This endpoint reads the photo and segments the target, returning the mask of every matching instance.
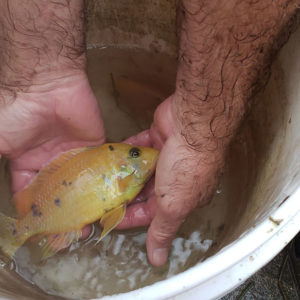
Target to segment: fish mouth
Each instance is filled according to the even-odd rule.
[[[138,187],[142,187],[146,185],[151,178],[154,177],[155,173],[155,169],[156,163],[151,169],[146,172],[145,176],[141,176],[145,178],[134,185],[134,186]],[[136,170],[132,171],[134,172],[130,175],[138,173],[140,171],[136,169]]]

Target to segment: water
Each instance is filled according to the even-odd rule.
[[[43,262],[38,261],[37,248],[28,241],[17,253],[13,264],[7,265],[0,261],[0,267],[10,268],[31,284],[35,285],[47,293],[74,299],[94,298],[128,291],[145,286],[157,281],[165,279],[185,270],[199,262],[222,247],[222,240],[244,207],[242,200],[248,191],[251,161],[247,135],[240,135],[236,140],[231,149],[224,175],[211,203],[204,208],[196,209],[184,223],[173,242],[168,264],[158,268],[152,267],[147,260],[145,243],[146,235],[146,228],[141,228],[124,231],[115,231],[108,235],[102,242],[95,246],[95,242],[100,229],[95,225],[95,234],[88,240],[75,244],[71,248]],[[109,141],[119,141],[149,127],[156,106],[173,92],[176,73],[176,60],[164,54],[153,54],[142,50],[118,48],[97,48],[88,50],[88,71],[91,84],[98,99],[102,111]],[[9,180],[5,162],[2,161],[0,194],[4,195],[1,204],[1,211],[13,215],[14,211],[10,202]]]
[[[108,139],[118,142],[149,127],[151,123],[154,111],[157,105],[175,90],[176,63],[176,59],[165,54],[154,54],[141,50],[126,48],[108,47],[110,48],[94,48],[88,50],[88,74],[91,85],[99,101],[107,133]]]

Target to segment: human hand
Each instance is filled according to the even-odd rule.
[[[0,76],[0,154],[9,158],[12,177],[13,192],[17,192],[29,183],[40,169],[59,153],[75,147],[94,144],[101,144],[105,139],[103,125],[95,97],[89,85],[86,73],[86,61],[84,37],[84,1],[51,1],[43,0],[26,2],[15,0],[8,4],[0,1],[0,21],[1,25],[0,52],[1,69]]]
[[[95,96],[92,91],[85,72],[80,75],[70,76],[61,79],[50,88],[45,88],[40,87],[40,91],[32,93],[19,93],[14,101],[3,105],[0,111],[0,153],[8,158],[12,177],[12,189],[14,194],[20,191],[33,180],[37,173],[42,168],[61,152],[77,147],[102,144],[105,140],[105,136],[103,123]],[[85,226],[82,231],[82,238],[87,237],[91,230],[90,226]],[[19,207],[18,201],[22,201],[22,198],[14,197],[14,204]]]
[[[226,149],[234,136],[247,111],[254,96],[265,84],[269,74],[272,60],[277,52],[287,40],[293,29],[297,8],[296,1],[278,0],[277,5],[261,5],[261,2],[233,1],[195,1],[183,0],[178,10],[181,27],[175,94],[157,108],[150,132],[145,132],[131,139],[135,143],[147,143],[161,150],[156,170],[155,189],[148,188],[148,201],[129,207],[125,220],[118,228],[125,228],[150,224],[147,236],[147,249],[150,262],[157,266],[165,263],[172,239],[180,225],[191,210],[198,205],[204,205],[208,200],[217,183],[223,164]],[[221,5],[223,9],[215,9]]]
[[[37,1],[27,1],[11,0],[8,6],[4,1],[0,2],[0,21],[1,25],[0,46],[0,58],[1,64],[0,83],[0,155],[6,156],[9,160],[12,178],[12,187],[14,194],[29,184],[39,170],[61,152],[78,147],[103,143],[105,139],[103,124],[95,97],[89,85],[86,73],[86,61],[84,31],[84,0],[56,1],[41,0]],[[22,201],[21,197],[14,197],[15,206],[20,207],[18,201]],[[89,227],[84,227],[82,237],[88,236]]]
[[[161,150],[157,166],[155,178],[155,188],[153,182],[147,186],[140,200],[148,200],[145,202],[138,202],[128,207],[126,215],[123,221],[117,228],[122,229],[133,227],[150,225],[147,235],[147,247],[148,257],[151,263],[156,266],[162,265],[166,262],[172,241],[178,229],[184,220],[195,207],[205,205],[209,200],[218,182],[219,175],[222,169],[224,157],[225,149],[213,151],[198,151],[189,146],[181,132],[180,122],[176,117],[173,95],[160,105],[156,110],[153,123],[151,129],[127,140],[129,142],[146,146],[152,146]]]
[[[39,87],[37,91],[29,93],[18,93],[15,99],[11,102],[2,105],[0,112],[0,153],[8,158],[10,166],[12,178],[12,186],[13,192],[17,192],[23,189],[35,176],[37,172],[59,153],[76,147],[99,144],[103,143],[105,139],[104,129],[97,102],[88,82],[86,74],[83,72],[74,76],[66,76],[50,88]]]

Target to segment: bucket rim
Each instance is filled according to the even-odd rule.
[[[237,264],[247,260],[255,254],[255,256],[264,254],[264,257],[257,263],[252,262],[252,267],[245,272],[247,276],[241,276],[241,274],[232,274],[230,275],[237,278],[231,278],[232,284],[227,285],[224,290],[224,285],[220,290],[219,294],[214,292],[215,296],[222,296],[220,293],[225,294],[241,283],[267,263],[285,247],[300,230],[300,186],[289,197],[284,203],[277,205],[277,208],[272,211],[260,222],[256,226],[251,228],[237,239],[212,256],[183,272],[161,281],[156,282],[151,285],[138,289],[129,292],[106,296],[97,299],[120,299],[125,300],[134,298],[143,300],[152,299],[164,299],[181,294],[213,279],[217,276],[228,271]],[[268,250],[270,255],[266,255],[266,250]],[[201,299],[213,299],[204,297]],[[241,277],[245,277],[241,282]]]

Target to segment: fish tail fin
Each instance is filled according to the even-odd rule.
[[[17,250],[19,248],[20,248],[27,238],[18,232],[17,233],[17,228],[16,219],[3,215],[5,214],[0,213],[0,248],[3,253],[10,258],[12,258]]]

